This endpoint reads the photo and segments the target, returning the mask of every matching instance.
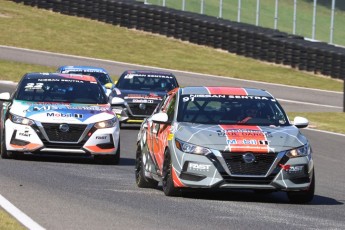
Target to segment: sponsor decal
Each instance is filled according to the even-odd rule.
[[[27,83],[27,86],[26,84],[25,89],[35,90],[36,89],[42,89],[43,85],[43,83]]]
[[[302,172],[304,169],[304,165],[294,165],[296,166],[291,165],[287,165],[279,164],[280,167],[288,173],[290,174],[294,174]]]
[[[163,99],[159,96],[153,93],[152,93],[148,95],[142,94],[129,94],[123,98],[126,99],[137,99],[146,100],[144,99],[149,100],[161,100]]]
[[[127,74],[125,77],[124,75],[124,79],[132,79],[134,77],[139,77],[154,78],[158,78],[171,79],[174,77],[170,76],[163,75],[151,74],[134,74],[130,73],[131,74]]]
[[[51,113],[47,113],[47,117],[73,117],[71,113],[64,114],[62,113],[53,112]]]
[[[63,73],[67,73],[67,74],[71,72],[79,72],[80,74],[95,73],[106,73],[102,70],[94,69],[87,69],[73,68],[69,68],[61,72]]]
[[[221,130],[217,130],[218,136],[221,137],[226,137],[227,148],[229,151],[240,152],[248,151],[248,150],[257,152],[268,153],[270,150],[267,139],[267,136],[272,134],[263,132],[258,126],[252,126],[249,128],[244,126],[236,125],[220,125]]]
[[[153,100],[141,99],[133,99],[132,102],[135,103],[154,103],[154,101]]]
[[[210,170],[211,165],[207,164],[196,163],[190,162],[189,161],[188,168],[191,170],[201,171],[205,172],[209,172]]]
[[[107,136],[96,136],[95,138],[100,140],[104,140],[107,139]]]
[[[255,96],[237,95],[232,95],[214,94],[192,94],[183,97],[183,102],[194,101],[195,98],[223,98],[234,99],[238,99],[263,100],[273,100],[274,102],[274,99],[262,96]]]
[[[223,129],[221,130],[216,130],[217,134],[221,137],[228,136],[240,137],[238,136],[253,137],[265,135],[265,137],[272,137],[272,136],[271,132],[263,131],[259,130],[247,129]]]
[[[106,111],[110,110],[110,107],[106,106],[102,107],[96,106],[66,106],[66,109],[84,110],[99,111]]]
[[[25,133],[18,133],[19,136],[28,137],[30,137],[32,135],[28,133],[28,131],[23,132]]]
[[[290,166],[290,169],[287,171],[290,173],[295,173],[303,171],[304,167],[305,166]]]

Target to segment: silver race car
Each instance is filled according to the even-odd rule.
[[[298,129],[308,127],[308,120],[301,117],[296,117],[292,125],[283,109],[276,99],[265,90],[249,88],[215,87],[188,87],[171,90],[149,118],[145,119],[138,134],[136,160],[136,182],[139,187],[156,187],[161,180],[164,193],[168,196],[176,196],[185,188],[249,189],[259,192],[286,191],[290,201],[294,203],[307,203],[313,199],[315,186],[314,168],[311,147],[307,139]]]

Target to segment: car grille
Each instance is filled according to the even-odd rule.
[[[77,124],[69,124],[69,131],[65,132],[63,132],[59,130],[59,125],[61,124],[49,123],[42,123],[42,125],[50,141],[65,142],[77,142],[81,136],[85,129],[87,125]]]
[[[273,172],[275,173],[273,173],[267,177],[259,177],[261,178],[255,177],[234,177],[227,175],[222,175],[223,179],[224,177],[224,182],[234,184],[250,184],[265,185],[270,184],[275,177],[276,177],[277,173]]]
[[[155,109],[157,105],[156,103],[154,104],[145,104],[146,108],[144,109],[140,109],[139,106],[141,104],[135,103],[131,103],[133,104],[129,104],[129,107],[134,117],[135,116],[150,116],[153,112]]]
[[[43,143],[45,147],[45,148],[49,148],[66,149],[82,149],[83,145],[84,147],[85,141],[83,141],[79,143],[75,144],[65,143],[52,143],[47,141],[43,141]]]
[[[267,154],[259,153],[253,153],[255,157],[255,161],[252,163],[245,163],[242,156],[247,153],[226,152],[222,152],[222,155],[232,175],[244,175],[261,176],[265,176],[268,171],[270,168],[276,157],[276,154],[272,153]]]

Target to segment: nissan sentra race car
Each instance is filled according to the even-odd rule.
[[[144,119],[151,115],[155,108],[160,103],[167,92],[179,86],[178,85],[176,78],[172,73],[159,71],[133,70],[127,70],[122,74],[117,82],[110,98],[115,99],[112,105],[113,109],[116,113],[121,123],[141,123]]]
[[[11,98],[9,93],[0,93],[0,100],[4,102],[1,112],[1,127],[0,131],[1,145],[1,158],[7,158],[14,157],[21,154],[35,154],[39,155],[46,154],[73,156],[93,156],[105,163],[117,164],[120,159],[119,122],[116,116],[112,111],[104,91],[100,83],[92,76],[69,74],[47,73],[27,73],[18,84],[17,88]]]
[[[102,84],[105,89],[107,96],[109,96],[114,86],[114,84],[108,72],[104,69],[99,67],[89,66],[59,66],[57,70],[58,73],[77,74],[88,75],[93,76]]]
[[[251,88],[211,87],[186,87],[171,90],[152,115],[142,123],[137,140],[136,167],[136,182],[139,187],[148,187],[155,188],[161,180],[164,193],[168,196],[177,196],[185,188],[247,189],[261,192],[286,191],[290,201],[296,203],[305,203],[313,200],[315,185],[314,167],[311,147],[308,140],[298,129],[308,127],[308,119],[296,116],[292,125],[283,109],[276,99],[268,91]]]

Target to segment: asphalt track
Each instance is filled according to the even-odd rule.
[[[344,172],[345,153],[343,148],[345,136],[305,129],[301,131],[311,140],[316,170],[316,196],[310,205],[299,205],[289,204],[285,194],[281,192],[265,195],[259,195],[249,191],[233,191],[211,192],[202,191],[186,193],[183,197],[175,198],[165,197],[161,189],[140,189],[136,187],[134,177],[134,166],[135,146],[138,129],[134,126],[128,126],[121,130],[121,150],[122,158],[118,166],[97,165],[91,159],[69,158],[55,158],[26,156],[18,160],[0,160],[0,194],[44,228],[51,229],[193,229],[345,229],[345,181]],[[253,82],[174,71],[181,85],[192,85],[197,82],[201,85],[232,85],[256,87],[267,89],[280,100],[287,111],[342,111],[342,94],[337,93]],[[83,64],[101,66],[107,69],[113,75],[117,75],[126,69],[153,69],[153,67],[145,67],[107,61],[45,53],[4,47],[0,47],[0,59],[17,61],[50,66]],[[14,84],[0,84],[0,92],[13,90]]]

